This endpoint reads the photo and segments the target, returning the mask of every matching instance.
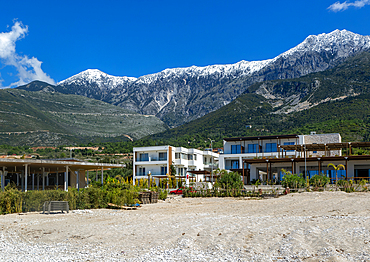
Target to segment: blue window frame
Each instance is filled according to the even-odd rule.
[[[165,166],[166,167],[161,167],[161,175],[163,176],[167,174],[167,167]]]
[[[265,152],[277,152],[277,143],[266,143],[265,148]]]
[[[248,144],[248,150],[247,148],[248,152],[249,153],[257,153],[258,144]]]
[[[231,169],[239,169],[239,160],[232,160],[231,163]]]
[[[240,154],[241,152],[241,146],[239,145],[231,145],[231,154]]]
[[[167,160],[167,152],[160,152],[159,155],[159,161],[163,161]]]
[[[295,142],[284,142],[284,145],[295,145]],[[294,150],[287,150],[287,152],[294,152]]]
[[[148,153],[141,153],[139,159],[139,161],[149,161],[149,158]]]
[[[140,176],[145,176],[145,168],[139,168],[139,171],[137,175]]]
[[[317,151],[313,151],[314,154],[317,154]],[[312,144],[316,144],[318,143],[314,143]]]

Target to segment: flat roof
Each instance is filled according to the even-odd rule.
[[[72,170],[86,170],[84,171],[93,170],[101,170],[101,169],[105,170],[113,168],[123,168],[127,166],[124,164],[116,164],[100,163],[96,163],[84,162],[70,159],[66,160],[59,160],[37,159],[0,159],[0,170],[2,170],[2,167],[6,167],[6,171],[10,171],[12,172],[19,171],[23,170],[25,165],[29,165],[31,172],[35,172],[37,170],[42,170],[44,167],[46,172],[54,172],[58,171],[60,172],[64,172],[67,166]]]
[[[370,147],[370,142],[344,142],[340,143],[336,143],[316,144],[294,145],[280,145],[279,147],[284,149],[285,150],[295,150],[300,152],[307,151],[319,151],[334,150],[338,150],[343,148],[356,147],[354,148],[365,147]]]
[[[278,135],[264,136],[260,136],[244,137],[226,138],[224,138],[224,141],[235,141],[252,140],[260,140],[275,139],[292,138],[299,138],[299,135],[295,134],[290,134],[292,135]]]

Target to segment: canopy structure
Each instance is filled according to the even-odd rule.
[[[200,170],[198,171],[189,171],[187,172],[195,175],[204,175],[206,176],[211,174],[212,173],[206,170]]]
[[[344,142],[340,143],[336,143],[316,144],[294,145],[280,145],[279,147],[283,149],[284,150],[295,150],[299,152],[310,151],[324,151],[339,150],[344,148],[349,150],[352,148],[370,147],[370,142]]]
[[[220,176],[221,175],[215,174],[211,175],[213,174],[209,171],[205,170],[201,170],[197,171],[188,171],[188,172],[193,174],[197,176],[198,175],[203,175],[205,179],[205,181],[211,182],[213,176],[213,180],[214,179]],[[207,179],[208,177],[208,181]]]
[[[98,170],[100,174],[101,182],[103,184],[103,171],[113,168],[123,168],[127,166],[123,164],[93,163],[86,162],[75,159],[54,159],[50,160],[46,159],[15,159],[1,158],[0,161],[1,188],[3,189],[6,184],[13,182],[23,190],[26,191],[30,188],[39,190],[42,185],[42,189],[49,188],[57,188],[64,185],[64,190],[68,191],[68,186],[74,186],[78,188],[88,186],[89,180],[85,177],[88,177],[88,171],[96,171],[96,180],[98,180]]]

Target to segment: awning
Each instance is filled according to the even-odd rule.
[[[14,172],[18,171],[23,170],[25,165],[28,165],[32,171],[36,170],[40,170],[43,168],[49,172],[57,172],[55,171],[63,172],[67,166],[72,170],[86,170],[84,171],[93,170],[108,170],[112,168],[123,168],[127,166],[124,164],[118,164],[98,163],[94,163],[86,162],[75,160],[67,159],[69,160],[58,160],[36,159],[14,159],[0,158],[0,168],[1,170],[4,166],[8,172]]]

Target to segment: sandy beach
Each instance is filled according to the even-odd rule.
[[[74,210],[67,214],[57,213],[48,215],[39,213],[13,214],[0,216],[1,233],[0,240],[0,261],[7,261],[366,261],[370,260],[370,193],[318,192],[291,194],[277,198],[254,200],[242,198],[183,198],[176,196],[156,204],[146,205],[136,210],[117,210],[111,209],[89,210]]]

